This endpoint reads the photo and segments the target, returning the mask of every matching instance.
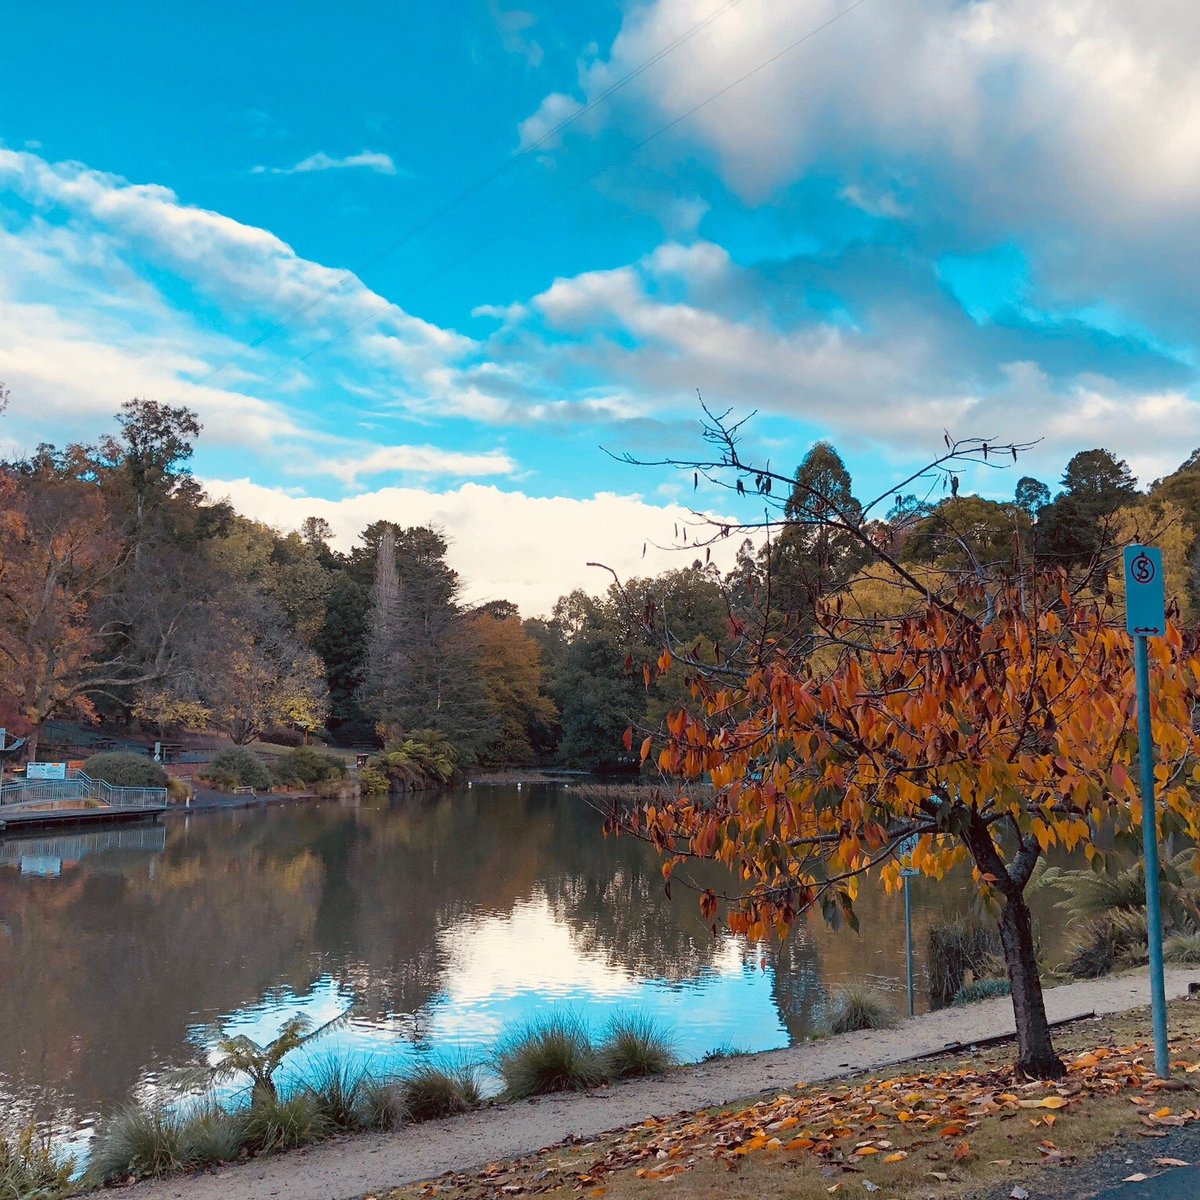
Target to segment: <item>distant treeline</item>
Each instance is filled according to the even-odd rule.
[[[1096,589],[1120,586],[1111,568],[1115,550],[1129,540],[1155,540],[1165,551],[1169,592],[1187,621],[1200,599],[1195,533],[1200,524],[1200,452],[1142,493],[1125,463],[1105,449],[1088,449],[1071,458],[1057,491],[1035,478],[1021,477],[1009,502],[959,494],[903,497],[882,519],[866,521],[841,458],[829,443],[814,444],[797,469],[797,485],[771,537],[744,541],[729,573],[702,561],[652,577],[615,583],[600,597],[576,591],[559,599],[550,617],[525,619],[505,600],[467,607],[441,531],[380,520],[368,526],[348,554],[332,548],[329,524],[313,516],[287,534],[245,517],[206,495],[186,469],[201,424],[189,409],[136,399],[123,406],[112,434],[91,445],[40,446],[29,457],[0,463],[0,724],[32,739],[50,717],[132,719],[163,735],[179,729],[219,729],[240,745],[258,738],[324,738],[344,745],[398,743],[417,729],[444,733],[462,765],[551,763],[595,769],[633,765],[622,738],[629,725],[654,728],[689,696],[685,672],[648,671],[668,642],[698,660],[719,661],[722,648],[752,624],[765,639],[800,648],[820,606],[839,594],[877,612],[887,607],[887,579],[868,572],[860,542],[823,524],[814,495],[867,526],[904,561],[935,572],[1000,561],[1066,566]]]

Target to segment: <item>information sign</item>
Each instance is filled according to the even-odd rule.
[[[65,780],[67,776],[67,762],[32,762],[26,765],[26,779],[57,780]]]

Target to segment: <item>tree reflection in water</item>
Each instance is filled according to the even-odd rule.
[[[484,1052],[501,1026],[562,1003],[599,1025],[615,1010],[637,1008],[657,1014],[677,1037],[683,1057],[697,1058],[721,1042],[752,1050],[780,1045],[811,1032],[830,980],[866,973],[898,982],[903,972],[902,915],[894,899],[863,892],[863,935],[832,934],[812,922],[783,947],[754,948],[712,934],[700,921],[694,896],[680,889],[668,900],[654,852],[632,839],[604,839],[597,814],[568,788],[486,786],[364,805],[334,803],[170,817],[157,843],[120,847],[78,834],[24,856],[0,842],[0,1093],[47,1110],[69,1103],[80,1117],[106,1111],[150,1087],[158,1070],[201,1058],[203,1030],[215,1023],[262,1038],[298,1008],[319,1020],[353,1001],[355,1019],[327,1045],[383,1067],[428,1051]]]

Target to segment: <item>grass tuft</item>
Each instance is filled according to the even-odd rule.
[[[719,1061],[744,1056],[749,1053],[746,1049],[737,1046],[730,1041],[726,1040],[714,1046],[704,1053],[700,1061],[705,1062]]]
[[[963,986],[956,995],[953,1001],[953,1005],[960,1006],[991,998],[1011,995],[1011,986],[1008,979],[990,978],[976,980]]]
[[[144,1177],[170,1173],[183,1167],[183,1120],[178,1114],[159,1106],[149,1107],[128,1105],[115,1113],[100,1129],[90,1159],[89,1174],[99,1183],[121,1182],[131,1176]]]
[[[366,1123],[363,1110],[364,1073],[356,1070],[343,1061],[332,1056],[319,1065],[315,1077],[307,1086],[319,1116],[331,1131],[350,1132],[361,1130]]]
[[[263,1097],[246,1112],[246,1121],[248,1145],[256,1152],[265,1153],[286,1150],[306,1145],[321,1139],[332,1131],[311,1092],[304,1090],[286,1097]]]
[[[831,1033],[838,1034],[863,1030],[875,1030],[892,1028],[898,1023],[898,1016],[891,1002],[877,991],[862,983],[850,983],[840,987],[832,993],[829,1013],[829,1025]]]
[[[360,1106],[363,1125],[368,1129],[386,1131],[397,1128],[409,1119],[409,1113],[404,1096],[402,1083],[395,1079],[375,1079],[367,1075],[362,1081],[360,1092]]]
[[[71,1184],[75,1164],[74,1159],[59,1157],[52,1148],[47,1138],[39,1137],[31,1126],[10,1134],[0,1131],[0,1196],[7,1200],[54,1200],[72,1190]]]
[[[1181,933],[1173,933],[1164,940],[1164,957],[1166,961],[1178,964],[1200,964],[1200,933]]]
[[[1075,978],[1097,978],[1108,974],[1119,967],[1141,964],[1147,960],[1147,929],[1145,911],[1116,910],[1109,914],[1091,919],[1081,929],[1072,949],[1066,968]]]
[[[180,1156],[184,1167],[194,1169],[235,1161],[246,1147],[248,1139],[247,1114],[243,1112],[228,1112],[215,1105],[198,1110],[185,1120],[180,1133]]]
[[[497,1051],[497,1069],[505,1085],[505,1098],[512,1100],[556,1092],[585,1090],[605,1081],[604,1067],[582,1023],[577,1019],[564,1016],[553,1016],[523,1027],[502,1041]]]
[[[417,1068],[398,1083],[398,1092],[405,1112],[410,1119],[417,1122],[445,1117],[468,1111],[481,1103],[482,1096],[474,1070],[468,1066],[444,1067],[427,1064]]]
[[[665,1074],[676,1061],[672,1040],[662,1026],[649,1017],[642,1015],[616,1016],[609,1024],[600,1053],[602,1070],[612,1079],[623,1079]]]

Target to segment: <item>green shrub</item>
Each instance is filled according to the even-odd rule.
[[[247,1142],[256,1153],[267,1153],[292,1149],[309,1144],[329,1135],[332,1129],[311,1092],[303,1090],[285,1098],[277,1095],[260,1097],[246,1113]]]
[[[90,1156],[89,1175],[100,1184],[119,1182],[131,1176],[144,1177],[166,1174],[181,1169],[184,1164],[182,1135],[183,1121],[179,1115],[161,1106],[149,1107],[130,1105],[119,1110],[101,1126]]]
[[[193,1169],[235,1161],[248,1143],[247,1115],[243,1112],[228,1112],[213,1104],[194,1113],[184,1121],[180,1137],[180,1154],[184,1168]]]
[[[390,792],[390,782],[388,777],[382,770],[366,765],[358,770],[357,776],[362,793],[371,795],[384,794]]]
[[[960,1006],[990,998],[1011,995],[1011,986],[1008,979],[990,978],[976,980],[962,987],[953,1000],[953,1005]]]
[[[39,1137],[31,1126],[10,1134],[0,1131],[0,1199],[5,1200],[52,1200],[74,1190],[71,1186],[75,1162],[70,1158],[59,1157],[52,1148],[47,1138]]]
[[[411,1120],[418,1122],[445,1117],[468,1111],[481,1103],[482,1096],[474,1070],[469,1067],[441,1067],[428,1064],[418,1067],[400,1080],[397,1089],[404,1111]]]
[[[104,781],[114,786],[135,787],[168,787],[168,775],[163,767],[148,756],[124,752],[106,752],[93,755],[85,761],[84,770],[91,778]]]
[[[401,1083],[394,1078],[377,1079],[367,1076],[361,1082],[361,1111],[364,1128],[385,1131],[395,1129],[409,1119],[409,1113],[405,1102]]]
[[[929,998],[934,1009],[944,1007],[952,1003],[964,985],[968,973],[977,978],[1005,973],[995,967],[1003,962],[1003,951],[998,931],[995,927],[974,917],[961,917],[950,922],[931,927],[928,934],[927,947]]]
[[[368,767],[382,773],[388,779],[388,790],[408,791],[449,784],[459,775],[459,764],[454,748],[445,734],[435,730],[417,730],[397,747],[391,745],[382,753],[372,758]]]
[[[269,790],[274,781],[270,770],[254,752],[244,747],[231,747],[216,754],[209,765],[208,776],[219,787],[230,789],[236,787],[249,787],[258,790]]]
[[[853,983],[837,988],[832,995],[829,1012],[829,1027],[831,1033],[838,1034],[870,1029],[875,1030],[893,1028],[897,1023],[898,1017],[894,1007],[888,999],[864,984]]]
[[[497,1050],[497,1068],[505,1085],[505,1094],[508,1099],[517,1099],[554,1092],[583,1090],[605,1082],[604,1068],[581,1022],[574,1018],[555,1016],[520,1029],[501,1042]]]
[[[348,1132],[362,1129],[366,1123],[363,1112],[364,1073],[356,1070],[337,1058],[329,1058],[317,1068],[316,1077],[307,1084],[319,1116],[334,1132]]]
[[[618,1079],[665,1074],[675,1061],[671,1039],[662,1027],[651,1018],[644,1016],[616,1016],[608,1026],[600,1054],[602,1068],[609,1078]]]
[[[280,781],[289,786],[296,785],[310,786],[327,781],[344,779],[347,773],[345,763],[337,755],[307,747],[298,747],[283,754],[275,765],[274,770]]]

